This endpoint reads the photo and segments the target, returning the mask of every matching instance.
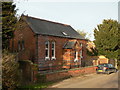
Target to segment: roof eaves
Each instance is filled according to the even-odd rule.
[[[24,17],[31,18],[44,21],[53,23],[62,25],[66,26],[70,26],[71,25],[61,23],[48,20],[37,18],[30,16],[23,15]]]

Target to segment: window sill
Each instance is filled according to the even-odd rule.
[[[50,60],[50,58],[49,57],[45,57],[45,60]]]
[[[74,59],[74,62],[78,62],[78,59]]]
[[[83,56],[80,56],[80,58],[83,58]]]
[[[51,60],[56,60],[56,58],[54,57],[52,57]]]

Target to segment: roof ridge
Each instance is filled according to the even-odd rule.
[[[31,18],[40,20],[53,23],[62,25],[66,26],[70,26],[71,25],[61,23],[48,20],[39,18],[34,17],[26,15],[23,15],[23,16]]]
[[[83,39],[84,39],[80,34],[79,35],[77,31],[76,31],[69,25],[64,24],[60,23],[47,20],[34,17],[33,17],[26,15],[21,15],[21,19],[23,20],[28,24],[35,34],[39,34],[46,35],[55,36],[67,38]]]

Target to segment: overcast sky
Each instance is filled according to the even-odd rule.
[[[40,1],[34,0],[19,0],[15,2],[18,9],[19,9],[17,13],[20,15],[23,13],[26,15],[28,14],[30,16],[39,18],[53,21],[62,23],[71,25],[75,30],[83,30],[91,34],[90,40],[94,40],[94,38],[93,31],[96,26],[97,28],[97,25],[102,23],[103,19],[111,19],[118,20],[118,0],[109,0],[99,1],[95,2],[94,0],[89,0],[89,2],[86,0],[84,0],[84,3],[82,0],[78,1],[77,0],[71,1],[66,0],[62,1],[58,0],[57,1],[56,3],[55,0],[52,0],[48,2],[48,0],[38,0]]]

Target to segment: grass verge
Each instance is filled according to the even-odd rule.
[[[50,85],[51,85],[55,82],[47,82],[45,83],[38,83],[29,85],[21,86],[20,85],[19,89],[27,89],[31,90],[35,89],[46,88]]]

